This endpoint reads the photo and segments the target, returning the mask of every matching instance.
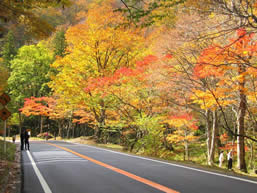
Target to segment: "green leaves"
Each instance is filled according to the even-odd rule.
[[[173,9],[174,8],[179,5],[184,3],[187,0],[155,0],[148,2],[150,1],[136,0],[122,0],[124,7],[118,9],[115,11],[119,11],[125,13],[127,16],[128,21],[137,25],[144,27],[149,26],[164,19],[165,18],[172,16],[170,15]],[[176,12],[172,13],[172,14],[176,14],[174,13]]]
[[[50,69],[50,64],[53,60],[53,56],[42,42],[37,45],[24,46],[20,48],[17,55],[11,62],[11,74],[8,80],[9,87],[10,89],[10,93],[16,102],[22,102],[23,99],[33,96],[37,97],[47,95],[49,92],[49,88],[45,83],[49,82],[48,72]]]
[[[10,62],[14,57],[16,55],[17,51],[15,44],[14,36],[12,31],[9,31],[5,38],[4,37],[4,42],[5,42],[2,49],[2,53],[1,53],[3,58],[3,62],[7,68],[8,67],[10,70]]]
[[[54,49],[54,56],[59,56],[64,57],[65,55],[65,50],[67,46],[67,43],[65,37],[65,33],[62,29],[62,31],[57,32],[54,41],[53,39]]]

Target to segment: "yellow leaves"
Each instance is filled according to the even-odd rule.
[[[92,109],[100,112],[103,107],[99,101],[114,100],[110,95],[115,89],[124,91],[127,95],[128,101],[137,107],[143,105],[139,99],[132,96],[140,89],[137,85],[120,87],[117,85],[110,86],[107,90],[104,85],[88,92],[84,92],[86,88],[90,87],[90,80],[99,80],[105,77],[111,77],[116,71],[122,67],[131,67],[135,65],[137,60],[141,57],[145,49],[143,32],[132,28],[126,28],[119,25],[123,20],[122,14],[118,12],[113,12],[112,1],[103,1],[100,5],[94,4],[87,13],[81,12],[78,16],[81,21],[80,23],[69,28],[65,34],[68,45],[67,50],[67,54],[62,58],[58,58],[52,65],[59,73],[52,77],[52,81],[49,85],[58,97],[58,102],[63,102],[66,108],[70,110],[79,108],[90,114],[81,113],[81,119],[75,120],[79,122],[92,121],[91,115],[95,116]],[[110,112],[108,108],[104,106],[107,118],[105,123],[109,125],[113,125],[117,124],[118,115]],[[132,81],[128,78],[123,80],[125,81]],[[117,95],[120,95],[118,90]]]
[[[249,101],[250,102],[256,103],[257,101],[257,91],[251,91],[253,92],[250,91],[246,94],[248,94],[247,97],[247,98]]]
[[[212,13],[208,15],[210,16],[207,16],[211,19],[214,18],[216,14],[214,12],[210,12]]]
[[[246,55],[248,54],[248,51],[243,51],[243,54]]]
[[[186,126],[188,125],[188,121],[184,119],[172,119],[167,121],[168,124],[173,126],[177,128],[181,127]]]
[[[224,106],[226,106],[237,102],[234,99],[234,94],[230,91],[232,91],[231,88],[221,87],[217,87],[216,89],[211,91],[209,90],[204,91],[195,89],[193,91],[194,94],[191,97],[192,102],[200,105],[201,109],[210,109],[215,110],[219,105]]]
[[[252,114],[257,114],[257,107],[250,107],[249,110]]]
[[[243,73],[240,74],[240,75],[232,77],[232,81],[244,82],[245,81],[247,72]]]

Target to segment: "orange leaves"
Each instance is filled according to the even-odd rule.
[[[198,78],[203,78],[212,76],[217,77],[221,77],[223,76],[225,72],[224,69],[221,68],[217,66],[212,66],[212,64],[205,64],[207,63],[203,64],[203,63],[201,64],[197,64],[194,69],[194,75]]]
[[[157,57],[158,56],[148,55],[141,61],[136,62],[136,66],[137,67],[133,68],[122,67],[114,72],[112,76],[108,76],[96,78],[90,78],[88,81],[88,86],[84,89],[87,93],[88,92],[98,89],[102,91],[109,86],[116,84],[120,84],[127,83],[132,77],[136,77],[138,81],[143,81],[145,76],[146,76],[145,72],[146,72],[149,65],[156,62],[160,61],[161,60]],[[168,59],[173,58],[169,55],[162,58],[162,60],[164,59]]]
[[[65,117],[67,113],[67,109],[65,107],[62,103],[60,99],[55,99],[52,97],[40,97],[38,98],[32,97],[30,98],[26,98],[25,101],[23,108],[20,109],[21,112],[26,116],[36,115],[37,116],[45,116],[50,118],[51,119],[61,119]]]
[[[149,55],[145,57],[143,61],[140,61],[136,62],[137,66],[141,66],[150,65],[148,64],[153,63],[159,60],[160,59],[156,56],[152,55]]]
[[[172,126],[176,127],[177,128],[181,128],[183,127],[188,128],[193,130],[197,130],[198,128],[198,126],[196,126],[196,122],[191,114],[185,113],[181,115],[171,116],[168,117],[168,123]]]
[[[194,133],[193,131],[198,129],[198,127],[196,124],[196,122],[191,114],[185,113],[184,114],[173,116],[169,116],[168,118],[168,122],[170,126],[174,128],[175,127],[176,129],[173,134],[170,134],[167,138],[167,140],[171,143],[176,143],[187,142],[192,141],[198,138],[192,134]]]
[[[203,50],[196,66],[194,72],[197,77],[202,78],[210,76],[219,77],[223,76],[229,69],[232,70],[234,69],[229,67],[231,66],[236,70],[235,66],[244,65],[250,65],[248,64],[252,58],[252,56],[256,56],[257,45],[253,38],[254,34],[247,34],[246,29],[239,29],[237,32],[237,37],[230,40],[230,43],[224,46],[218,45],[213,45]]]
[[[34,115],[49,116],[52,110],[51,109],[49,106],[52,104],[50,103],[54,103],[54,99],[49,97],[42,97],[38,98],[33,97],[29,98],[26,98],[25,100],[24,107],[20,109],[21,113],[27,116]]]
[[[81,110],[77,110],[72,114],[76,117],[78,118],[73,118],[73,123],[77,123],[81,124],[86,123],[95,123],[95,120],[93,115],[89,112],[85,110],[79,109]]]
[[[203,50],[194,69],[194,75],[196,79],[202,79],[204,78],[207,84],[202,90],[197,89],[193,90],[193,94],[191,96],[192,102],[199,104],[202,109],[210,109],[215,110],[219,106],[227,106],[231,104],[237,104],[238,92],[244,93],[245,95],[249,95],[247,99],[254,99],[250,93],[254,93],[255,88],[251,86],[256,78],[257,72],[255,67],[257,48],[257,44],[253,33],[248,34],[245,29],[239,29],[235,38],[229,40],[228,44],[224,46],[215,44]]]

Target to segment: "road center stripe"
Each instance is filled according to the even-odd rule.
[[[167,187],[154,182],[141,177],[140,177],[128,172],[104,163],[89,157],[76,152],[71,150],[71,149],[66,148],[55,144],[50,143],[46,143],[48,144],[59,148],[69,152],[73,153],[73,154],[90,161],[96,164],[109,169],[116,172],[126,176],[130,178],[140,182],[148,185],[152,187],[167,193],[180,193],[176,191]]]
[[[29,151],[26,151],[29,158],[31,162],[33,168],[38,178],[45,193],[52,193],[52,192],[44,178],[40,172],[36,164]]]

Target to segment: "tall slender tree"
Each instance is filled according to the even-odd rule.
[[[2,53],[3,62],[8,69],[10,69],[10,62],[14,57],[17,53],[17,49],[15,45],[15,41],[13,32],[11,31],[10,30],[4,39],[5,42],[3,46]]]
[[[65,55],[65,50],[67,46],[67,44],[65,36],[65,32],[66,31],[62,30],[57,32],[55,37],[53,41],[54,47],[54,56],[59,56],[64,57]]]

